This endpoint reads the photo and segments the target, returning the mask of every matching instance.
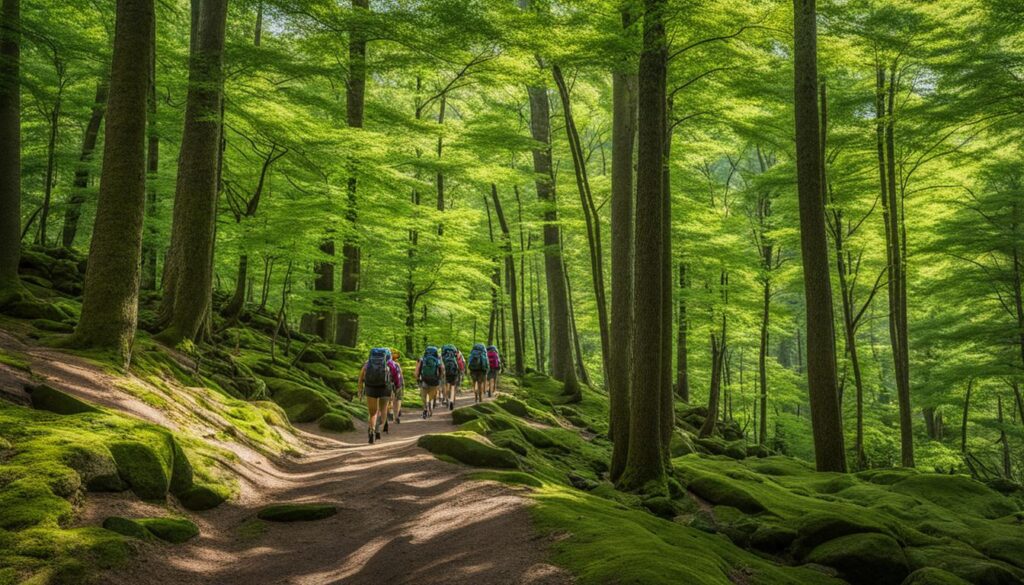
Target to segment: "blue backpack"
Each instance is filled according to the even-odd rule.
[[[420,365],[420,378],[428,385],[433,386],[440,383],[440,369],[441,361],[439,357],[438,351],[435,346],[430,346],[426,349]]]
[[[442,347],[441,353],[446,372],[451,377],[458,373],[458,350],[455,345],[447,344]]]
[[[371,350],[367,364],[364,379],[365,386],[380,387],[386,386],[391,382],[390,377],[390,369],[388,365],[390,358],[390,350],[387,348],[375,348]]]
[[[489,368],[487,353],[486,348],[483,343],[475,343],[469,357],[468,366],[471,371],[482,371],[486,372]]]

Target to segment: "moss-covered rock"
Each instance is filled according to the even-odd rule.
[[[697,438],[695,441],[696,444],[703,452],[714,455],[724,455],[727,447],[727,443],[719,437],[707,437]]]
[[[1019,511],[1020,507],[1015,501],[991,489],[984,484],[966,476],[922,473],[906,477],[892,485],[892,491],[927,500],[940,506],[960,512],[990,519],[999,518]]]
[[[529,408],[526,403],[513,397],[502,395],[495,402],[498,406],[510,414],[522,418],[529,418],[530,413]]]
[[[747,445],[742,441],[734,441],[726,444],[724,455],[737,460],[741,460],[747,458]]]
[[[111,453],[106,447],[98,445],[69,445],[63,455],[63,462],[78,473],[87,490],[95,492],[113,492],[125,490],[127,486],[118,473],[117,466]]]
[[[66,314],[53,304],[32,299],[27,299],[8,304],[4,309],[4,313],[10,316],[21,319],[34,320],[42,319],[59,322],[69,318]]]
[[[330,406],[326,399],[315,391],[298,383],[278,378],[266,378],[265,380],[272,399],[276,403],[284,410],[289,420],[294,423],[312,422],[317,420],[329,411]]]
[[[193,487],[194,474],[194,470],[186,455],[175,438],[171,435],[169,438],[172,454],[172,466],[171,477],[168,489],[169,492],[176,495],[185,492]]]
[[[839,571],[842,577],[854,585],[899,585],[910,573],[907,559],[899,545],[892,537],[877,533],[860,533],[840,537],[817,546],[805,559],[809,562],[829,566]]]
[[[970,585],[969,583],[953,574],[938,568],[924,568],[913,572],[905,579],[901,585]]]
[[[696,495],[714,504],[730,506],[748,513],[756,514],[765,511],[764,505],[738,482],[719,475],[709,473],[697,475],[690,478],[687,484],[687,488]]]
[[[663,496],[656,496],[642,500],[642,506],[655,515],[663,518],[670,519],[676,516],[676,507],[674,503],[670,498]]]
[[[282,522],[313,521],[331,517],[337,513],[337,507],[329,504],[279,504],[263,508],[257,514],[258,518],[265,521]]]
[[[149,444],[136,441],[118,441],[110,444],[109,449],[116,463],[119,475],[135,494],[144,500],[157,501],[164,500],[169,489],[171,477],[172,463],[165,454],[159,453]]]
[[[690,454],[696,452],[696,447],[690,434],[684,431],[676,430],[673,434],[670,445],[671,456],[674,458]]]
[[[197,526],[189,520],[182,518],[144,518],[136,521],[149,532],[159,539],[169,543],[178,544],[185,542],[199,535],[199,530]]]
[[[518,462],[515,453],[508,449],[496,447],[488,440],[474,432],[460,431],[454,433],[422,435],[416,443],[421,447],[439,456],[449,458],[453,460],[470,466],[509,469],[517,468]]]
[[[57,321],[46,319],[37,319],[32,322],[33,327],[43,331],[57,333],[71,333],[75,330],[73,326],[65,322]]]
[[[349,415],[330,412],[321,417],[318,422],[319,428],[326,431],[342,433],[354,430],[355,427]]]
[[[194,486],[176,495],[176,497],[183,507],[189,510],[196,511],[202,511],[211,509],[217,507],[227,499],[225,495],[209,487],[208,486]]]
[[[970,583],[978,585],[1018,585],[1024,581],[1024,575],[1010,566],[986,558],[970,547],[962,544],[947,543],[941,545],[918,547],[910,547],[905,550],[911,569],[938,568],[952,574]]]
[[[988,557],[1008,563],[1024,570],[1024,530],[1022,530],[1022,535],[1016,538],[1010,537],[997,537],[984,541],[979,545],[975,547]]]
[[[797,532],[787,527],[774,524],[760,524],[750,536],[749,545],[755,549],[770,553],[777,553],[786,550],[794,542],[797,537]]]
[[[855,517],[829,512],[813,512],[802,517],[797,525],[798,539],[796,543],[798,550],[804,553],[808,552],[823,543],[848,535],[864,533],[888,533],[885,528],[861,517]]]
[[[132,538],[144,540],[148,539],[152,536],[147,529],[141,524],[131,519],[120,517],[108,517],[103,521],[102,526],[105,529]]]
[[[47,385],[26,385],[25,390],[30,396],[32,407],[38,410],[44,410],[64,415],[68,415],[97,412],[97,408],[75,397],[55,389]]]

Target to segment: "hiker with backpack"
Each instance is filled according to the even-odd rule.
[[[454,344],[447,344],[442,347],[441,354],[446,376],[444,382],[442,392],[450,411],[453,410],[457,390],[460,386],[466,365],[463,355]]]
[[[497,393],[497,377],[502,368],[502,364],[499,352],[496,346],[492,345],[487,347],[488,370],[487,379],[487,394],[489,398]]]
[[[438,350],[436,346],[428,346],[425,350],[423,355],[418,361],[416,371],[416,378],[419,384],[421,397],[423,401],[424,409],[422,417],[426,419],[433,414],[433,410],[436,402],[439,389],[445,379],[445,368]]]
[[[468,366],[473,384],[475,402],[482,402],[485,388],[487,384],[487,378],[489,371],[489,362],[485,345],[481,343],[475,343],[469,357]]]
[[[394,384],[391,400],[391,409],[388,415],[388,420],[394,420],[396,424],[400,424],[401,420],[401,406],[404,395],[404,376],[399,359],[399,355],[396,350],[392,350],[392,362],[397,372],[397,380]],[[384,421],[384,431],[388,433],[388,421]]]
[[[365,395],[368,409],[368,441],[370,445],[381,438],[378,428],[379,419],[386,419],[387,408],[392,395],[394,385],[401,380],[401,373],[388,348],[379,347],[371,350],[368,359],[364,364],[361,370],[358,383],[360,397]]]

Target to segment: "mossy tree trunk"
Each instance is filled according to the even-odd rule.
[[[811,411],[811,418],[817,468],[821,471],[847,471],[838,394],[832,302],[824,208],[817,94],[817,37],[815,0],[794,0],[795,31],[794,40],[796,151],[797,180],[801,234],[801,253],[804,270],[805,301],[807,313],[807,364]]]
[[[108,93],[108,80],[106,74],[97,84],[91,115],[86,127],[83,139],[79,162],[74,175],[71,194],[65,208],[62,232],[62,246],[69,249],[73,246],[76,235],[82,207],[86,199],[86,191],[89,185],[90,169],[100,129],[105,112]]]
[[[672,265],[671,200],[671,177],[669,164],[673,131],[675,126],[672,121],[673,100],[665,88],[666,96],[662,117],[665,127],[663,139],[661,228],[662,234],[661,267],[661,313],[663,321],[660,330],[662,356],[660,366],[660,378],[658,386],[661,396],[661,434],[663,449],[667,468],[671,466],[670,445],[675,424],[672,359],[673,333],[672,329],[673,307],[673,290],[674,286]]]
[[[613,72],[611,195],[612,296],[610,329],[616,332],[618,353],[622,356],[631,356],[633,339],[633,209],[634,205],[633,172],[634,146],[636,135],[637,97],[637,75],[630,70],[632,63],[623,65],[624,71]],[[614,482],[620,478],[625,466],[629,442],[631,359],[627,358],[610,365],[606,374],[610,401],[610,426],[613,443],[609,478]],[[628,28],[634,19],[627,10],[623,15],[623,27]]]
[[[53,63],[56,75],[56,93],[53,104],[49,113],[49,128],[47,148],[47,159],[44,183],[44,194],[39,219],[39,229],[35,243],[46,246],[48,242],[48,228],[53,189],[55,185],[56,168],[56,151],[63,104],[64,92],[69,82],[66,63],[54,47]]]
[[[367,42],[365,33],[357,27],[350,32],[349,47],[349,70],[348,89],[346,94],[347,106],[347,125],[352,128],[362,128],[364,119],[364,110],[366,79],[366,56]],[[343,300],[352,302],[359,289],[361,272],[361,250],[353,228],[343,243],[341,285],[340,290]],[[354,348],[358,340],[359,316],[354,310],[346,309],[338,313],[335,337],[335,341],[341,345]],[[357,179],[353,174],[348,181],[348,204],[346,220],[354,229],[358,218]],[[352,0],[352,7],[356,12],[369,10],[369,0]]]
[[[20,0],[3,0],[0,15],[0,307],[24,295],[18,274],[21,234],[21,152],[20,119]]]
[[[155,53],[156,49],[156,33],[155,28],[151,39],[152,55],[150,69],[151,80],[149,90],[147,112],[148,116],[147,177],[146,216],[150,219],[144,233],[142,265],[141,288],[145,290],[155,290],[157,286],[156,278],[158,258],[158,231],[153,220],[157,209],[158,197],[156,182],[158,177],[160,152],[159,148],[160,138],[157,123],[157,101]]]
[[[686,276],[687,264],[679,263],[679,289],[677,335],[676,348],[676,393],[680,400],[689,403],[690,397],[688,361],[688,329],[689,325],[687,311],[687,301],[686,297],[688,286],[688,280]]]
[[[644,0],[643,49],[640,56],[638,80],[638,150],[634,250],[634,278],[633,341],[632,354],[623,358],[645,366],[632,368],[630,379],[630,437],[625,468],[619,480],[620,487],[633,490],[658,491],[663,489],[666,473],[662,426],[662,364],[666,357],[661,328],[665,326],[663,311],[663,198],[665,191],[662,186],[666,124],[665,114],[667,57],[666,37],[664,21],[665,0]]]
[[[77,346],[115,348],[127,364],[136,328],[142,242],[145,208],[145,144],[147,125],[147,98],[150,82],[151,38],[155,25],[154,0],[118,0],[101,179],[96,213],[85,278],[81,317],[72,341]]]
[[[160,337],[174,345],[184,339],[196,340],[200,337],[210,313],[213,267],[213,250],[220,155],[223,91],[223,60],[228,0],[202,0],[194,33],[194,50],[190,56],[189,82],[174,204],[170,248],[164,273],[162,314],[166,325]]]

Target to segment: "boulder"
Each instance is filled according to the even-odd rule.
[[[518,467],[518,459],[513,451],[495,446],[488,440],[474,432],[460,431],[455,433],[437,434],[429,434],[420,436],[417,445],[439,456],[448,458],[457,462],[472,466],[511,469]]]
[[[321,417],[318,422],[319,428],[326,431],[341,433],[351,431],[356,429],[351,419],[348,415],[334,412],[329,412]]]
[[[202,511],[214,508],[218,506],[226,500],[224,496],[211,488],[204,486],[194,486],[176,495],[177,498],[184,508],[194,511]]]
[[[337,513],[337,507],[329,504],[279,504],[269,506],[262,509],[257,513],[257,517],[262,520],[276,522],[314,521],[330,517]]]
[[[730,480],[722,476],[708,473],[697,476],[690,480],[687,485],[688,489],[696,495],[714,504],[719,505],[731,506],[750,514],[755,514],[765,511],[764,506],[737,481]]]
[[[149,540],[152,536],[149,531],[141,524],[131,519],[120,517],[108,517],[103,521],[102,526],[105,529],[127,537],[143,540]]]
[[[292,381],[279,378],[266,378],[265,380],[272,399],[276,403],[284,410],[290,422],[299,423],[315,421],[328,412],[330,407],[326,399],[314,390]]]
[[[878,533],[860,533],[839,537],[817,546],[806,558],[807,562],[823,565],[836,569],[844,579],[854,585],[900,585],[910,572],[907,559],[899,544],[890,536]]]
[[[112,443],[108,446],[117,466],[119,476],[137,496],[144,500],[155,501],[164,501],[169,488],[171,475],[171,462],[167,461],[149,445],[138,441],[120,441]]]
[[[84,401],[46,385],[26,385],[25,390],[30,396],[32,407],[38,410],[43,410],[63,415],[69,415],[98,412],[97,408]]]
[[[144,518],[137,521],[140,524],[149,532],[161,540],[175,544],[179,544],[187,541],[199,535],[199,529],[194,523],[186,519],[180,518]]]

